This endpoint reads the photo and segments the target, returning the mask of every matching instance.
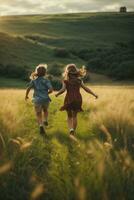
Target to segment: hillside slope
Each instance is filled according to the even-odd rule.
[[[20,37],[18,35],[18,37],[10,35],[4,33],[0,33],[0,62],[3,64],[9,64],[9,63],[21,65],[25,65],[38,63],[42,61],[43,63],[45,56],[47,59],[47,61],[51,58],[52,54],[51,50],[48,48],[44,46],[39,45],[25,39],[26,38]]]
[[[54,50],[50,48],[46,45],[42,45],[39,43],[35,41],[30,40],[22,36],[17,36],[11,35],[4,33],[0,33],[0,63],[3,64],[15,64],[19,66],[21,65],[25,65],[31,67],[32,67],[40,63],[44,63],[45,62],[49,63],[58,62],[67,63],[73,59],[76,57],[74,56],[72,56],[72,58],[61,59],[54,56]],[[81,59],[77,58],[77,62],[80,62],[80,60]]]
[[[134,26],[134,13],[128,13],[124,14],[118,13],[81,13],[79,14],[44,15],[22,16],[10,16],[0,17],[0,62],[1,66],[9,64],[14,64],[17,66],[27,66],[30,68],[42,62],[46,62],[51,65],[55,63],[64,65],[71,62],[75,63],[79,65],[86,64],[91,71],[104,74],[123,79],[131,78],[132,79],[134,75],[134,69],[133,48],[129,47],[132,42],[133,44]],[[127,70],[130,66],[130,72]],[[121,59],[123,54],[123,60]]]
[[[134,13],[128,13],[124,14],[116,13],[88,13],[84,14],[80,13],[82,14],[50,15],[26,16],[18,16],[0,17],[0,25],[1,31],[17,35],[38,35],[43,36],[45,42],[54,46],[59,46],[76,47],[83,48],[84,46],[89,47],[99,46],[106,45],[112,45],[117,42],[124,41],[130,41],[133,39],[134,31]]]

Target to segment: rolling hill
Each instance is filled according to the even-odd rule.
[[[46,62],[51,65],[54,63],[59,63],[63,65],[72,62],[79,65],[84,64],[89,65],[89,69],[96,72],[111,75],[111,68],[110,63],[114,64],[114,70],[112,67],[112,72],[116,71],[115,68],[118,68],[119,62],[121,63],[120,71],[123,67],[121,62],[125,62],[126,58],[122,61],[119,61],[119,58],[115,60],[113,57],[120,57],[118,53],[127,55],[129,63],[125,63],[125,66],[132,65],[130,70],[133,74],[133,50],[130,49],[130,44],[133,43],[134,27],[133,25],[134,21],[134,13],[127,13],[123,14],[119,13],[80,13],[76,14],[45,15],[17,16],[6,16],[0,17],[0,69],[5,65],[9,65],[13,64],[17,66],[24,66],[29,69],[41,62]],[[95,66],[94,62],[88,62],[94,58],[104,60],[108,70],[102,69]],[[121,78],[130,78],[126,71],[122,71],[127,75],[123,77],[121,74]],[[126,46],[125,53],[121,51],[125,45]],[[105,65],[97,60],[97,65]],[[118,72],[116,72],[112,75],[119,77]],[[109,53],[113,56],[111,61],[109,57]]]
[[[130,81],[131,85],[127,85],[125,79],[134,79],[134,44],[133,40],[134,30],[134,13],[128,13],[123,14],[117,13],[82,13],[80,14],[56,15],[14,16],[0,17],[0,109],[0,199],[3,200],[34,200],[38,199],[43,200],[76,200],[133,200],[134,192],[134,102],[134,82]],[[59,88],[59,80],[65,64],[72,62],[79,66],[85,64],[89,72],[90,84],[90,88],[97,94],[99,98],[95,99],[81,89],[83,100],[83,108],[84,112],[79,113],[78,120],[78,125],[75,136],[69,136],[69,131],[67,125],[66,113],[59,110],[64,101],[64,94],[56,99],[55,92],[50,95],[52,100],[49,109],[48,127],[45,127],[47,136],[39,134],[38,127],[32,101],[32,92],[30,93],[28,102],[24,100],[26,83],[27,76],[37,64],[45,61],[49,66],[48,71],[52,79],[52,84]],[[112,80],[116,78],[123,80],[118,82]]]

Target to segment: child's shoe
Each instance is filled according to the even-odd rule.
[[[43,126],[40,126],[40,134],[46,134]]]
[[[70,135],[75,135],[75,132],[73,128],[71,129],[70,130]]]
[[[48,122],[46,121],[44,121],[44,125],[47,126],[48,126]]]

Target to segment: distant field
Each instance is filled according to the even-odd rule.
[[[21,79],[16,79],[6,78],[0,77],[0,88],[15,88],[13,89],[17,88],[21,89],[19,88],[26,88],[27,84],[27,82],[25,81],[19,80]]]
[[[90,80],[87,84],[87,85],[96,86],[119,86],[130,87],[134,86],[134,81],[114,81],[106,76],[104,75],[102,75],[94,73],[90,73]],[[3,89],[8,89],[6,88],[15,89],[22,89],[26,88],[30,80],[28,81],[26,81],[14,78],[8,78],[0,77],[0,88]]]
[[[43,38],[45,43],[53,47],[62,46],[62,48],[65,44],[68,48],[76,47],[83,48],[83,46],[91,47],[95,46],[104,45],[109,45],[109,44],[113,45],[113,43],[121,41],[131,41],[133,38],[134,29],[132,25],[134,20],[134,13],[123,14],[117,13],[86,13],[88,14],[81,13],[83,14],[49,15],[27,16],[17,16],[1,17],[0,22],[1,32],[4,32],[15,35],[38,35]]]
[[[71,62],[80,63],[84,62],[76,56],[72,56],[69,58],[55,58],[53,49],[61,47],[70,50],[93,49],[99,47],[113,47],[116,42],[128,42],[133,40],[134,30],[134,14],[132,13],[123,14],[117,13],[83,13],[81,14],[53,15],[22,16],[16,16],[0,17],[0,62],[5,64],[9,63],[22,64],[30,67],[37,64],[41,62],[49,62],[47,63],[57,62],[66,63]]]

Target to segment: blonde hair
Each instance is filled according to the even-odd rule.
[[[48,64],[38,64],[40,65],[36,66],[35,71],[31,73],[30,78],[32,80],[36,79],[37,77],[44,76],[46,75],[47,65]]]
[[[81,78],[85,76],[86,74],[86,67],[84,66],[81,67],[83,68],[78,69],[75,64],[68,64],[65,69],[65,70],[63,74],[64,79],[67,80],[68,80],[72,77]]]

